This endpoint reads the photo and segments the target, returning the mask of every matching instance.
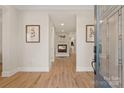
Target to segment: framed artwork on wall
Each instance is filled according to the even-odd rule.
[[[89,43],[94,43],[94,35],[95,37],[94,25],[86,25],[86,42]]]
[[[40,25],[26,25],[26,43],[40,43]]]

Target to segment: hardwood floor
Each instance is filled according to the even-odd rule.
[[[0,78],[0,87],[5,88],[83,88],[94,87],[94,81],[93,76],[94,78],[93,72],[76,72],[75,69],[76,69],[75,64],[75,56],[74,54],[70,56],[72,57],[62,58],[56,58],[56,59],[50,72],[29,72],[20,72],[16,74],[15,75],[8,78]]]
[[[0,77],[2,73],[2,63],[0,63]]]

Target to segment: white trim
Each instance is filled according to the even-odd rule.
[[[25,72],[49,72],[49,67],[18,67],[18,68],[10,71],[6,71],[2,72],[2,77],[9,77],[17,73],[18,72],[22,72],[20,71]]]
[[[82,72],[93,71],[92,67],[79,67],[79,65],[76,69],[77,72]]]
[[[56,57],[69,57],[69,53],[58,53],[57,52]]]
[[[15,70],[7,71],[2,72],[2,77],[9,77],[17,73],[18,71],[18,69],[13,69]]]
[[[49,67],[19,67],[18,69],[19,71],[28,72],[49,72]]]

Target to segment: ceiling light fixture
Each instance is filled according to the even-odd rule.
[[[61,23],[61,26],[64,26],[64,23]]]

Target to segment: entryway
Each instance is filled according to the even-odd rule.
[[[75,62],[74,62],[75,64],[72,63],[73,62],[68,62],[67,59],[70,60],[71,60],[71,58],[72,54],[74,58],[76,58],[76,15],[74,14],[67,13],[67,11],[61,11],[61,10],[58,12],[54,11],[49,15],[50,23],[50,34],[51,32],[50,37],[50,59],[51,57],[50,62],[51,62],[50,64],[51,68],[54,68],[55,64],[59,64],[61,63],[62,67],[65,64],[70,64],[71,67],[71,64],[73,64],[73,70],[76,71],[76,63],[76,59],[74,60]],[[65,59],[67,63],[64,63]],[[54,63],[57,62],[59,63]],[[69,66],[64,66],[67,67]],[[59,65],[55,65],[57,66]]]
[[[8,24],[2,27],[4,27],[5,31],[3,38],[7,43],[3,43],[5,47],[4,50],[8,50],[9,51],[4,51],[2,52],[6,52],[2,54],[8,54],[7,53],[12,54],[8,56],[4,55],[3,55],[4,59],[8,59],[2,63],[4,63],[3,76],[10,76],[12,77],[4,78],[0,78],[0,87],[94,87],[93,84],[94,79],[93,78],[93,72],[89,72],[87,71],[92,71],[91,65],[90,64],[92,60],[93,52],[93,43],[89,43],[85,41],[86,35],[86,25],[92,25],[94,21],[93,16],[94,12],[92,8],[93,6],[89,9],[90,6],[85,7],[71,6],[67,6],[67,10],[64,6],[56,6],[52,7],[55,9],[48,9],[46,5],[47,10],[43,11],[41,10],[37,10],[37,12],[31,9],[30,11],[28,10],[24,10],[19,9],[19,11],[21,10],[20,15],[16,15],[17,12],[15,11],[17,7],[12,6],[14,7],[7,7],[7,8],[10,12],[5,13],[6,16],[3,16],[5,21],[3,24]],[[29,24],[36,24],[40,25],[40,43],[35,44],[33,43],[26,43],[25,40],[26,30],[24,26]],[[18,16],[22,20],[18,20]],[[6,34],[8,39],[6,41]],[[36,6],[30,6],[32,7],[38,7]],[[44,6],[38,6],[42,8]],[[19,39],[15,40],[17,39],[19,34]],[[25,74],[24,72],[20,72],[21,71],[25,71]],[[5,19],[9,19],[10,20],[5,20]],[[11,22],[13,22],[13,26],[12,24]],[[19,29],[18,27],[17,25],[19,25]],[[18,22],[19,24],[16,23]],[[17,72],[16,74],[14,73]],[[19,67],[19,71],[18,70]]]

